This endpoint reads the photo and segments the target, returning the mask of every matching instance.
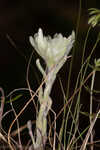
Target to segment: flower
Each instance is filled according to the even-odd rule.
[[[75,40],[75,34],[73,30],[72,33],[68,38],[62,36],[62,34],[55,34],[53,38],[50,37],[52,36],[43,36],[43,32],[41,28],[39,28],[38,33],[37,32],[34,36],[34,39],[31,35],[29,38],[30,42],[37,52],[44,60],[46,63],[47,67],[51,67],[56,64],[59,63],[59,62],[61,59],[62,58],[66,55],[68,55],[72,47]]]

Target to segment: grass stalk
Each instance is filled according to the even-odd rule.
[[[92,77],[91,87],[90,94],[90,125],[91,125],[93,118],[92,114],[93,116],[93,109],[92,111],[93,107],[93,88],[95,79],[95,75],[96,71],[94,70]],[[93,137],[94,139],[93,135],[93,131],[91,131],[90,138],[90,142],[91,144],[90,149],[93,150],[94,148],[93,143],[92,145],[93,141]]]

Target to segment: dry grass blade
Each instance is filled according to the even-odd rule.
[[[2,119],[4,107],[5,98],[3,89],[0,87],[0,91],[2,95],[1,98],[0,113],[0,128],[1,126]]]
[[[0,139],[1,139],[5,142],[7,143],[7,141],[4,136],[0,133]]]
[[[81,150],[85,150],[86,148],[87,143],[93,128],[97,119],[99,114],[100,114],[100,109],[91,123],[90,127],[86,136],[80,149]]]

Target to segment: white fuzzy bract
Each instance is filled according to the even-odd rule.
[[[43,36],[43,32],[41,28],[39,28],[38,33],[37,32],[34,36],[34,39],[31,35],[30,38],[30,42],[39,55],[43,58],[46,63],[48,67],[52,67],[51,66],[56,64],[59,63],[60,60],[63,56],[68,55],[72,47],[75,40],[75,34],[73,30],[72,33],[68,38],[62,36],[62,34],[55,34],[53,38],[50,37],[52,36]]]

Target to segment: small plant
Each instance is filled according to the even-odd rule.
[[[72,31],[71,35],[67,38],[62,36],[62,34],[55,34],[53,37],[49,36],[44,36],[41,27],[38,31],[34,36],[35,37],[30,36],[29,40],[32,46],[37,53],[43,60],[45,64],[45,68],[41,63],[40,59],[36,59],[36,65],[42,75],[43,79],[38,89],[34,93],[32,90],[27,77],[28,88],[24,88],[16,89],[7,96],[6,97],[3,90],[0,86],[0,92],[1,96],[0,98],[1,102],[0,109],[0,144],[3,143],[1,149],[6,149],[4,146],[12,150],[47,150],[47,146],[53,150],[87,150],[88,146],[91,150],[95,149],[94,133],[95,129],[94,126],[96,122],[100,115],[100,108],[98,107],[94,113],[93,108],[93,103],[96,101],[93,99],[96,99],[94,93],[100,93],[100,91],[95,90],[95,81],[97,72],[100,72],[100,58],[94,60],[93,66],[91,60],[91,59],[98,43],[99,43],[100,39],[100,33],[99,33],[95,43],[89,55],[85,58],[85,52],[88,38],[91,27],[90,26],[87,32],[86,38],[84,44],[82,54],[82,58],[80,62],[80,69],[77,75],[73,92],[69,98],[69,91],[71,76],[71,72],[73,75],[72,64],[73,66],[73,52],[72,56],[68,56],[72,48],[75,50],[74,44],[77,39],[77,32]],[[60,81],[61,88],[63,95],[62,102],[63,106],[56,116],[56,114],[51,105],[55,102],[51,96],[52,87],[56,79],[57,75],[59,71],[63,66],[69,57],[72,57],[70,65],[70,72],[68,78],[68,83],[66,92],[64,91],[61,80]],[[32,121],[28,120],[24,127],[20,127],[19,121],[19,117],[24,111],[28,106],[32,101],[36,109],[36,119]],[[28,91],[30,95],[28,95],[28,101],[23,107],[20,112],[16,113],[16,109],[13,107],[13,103],[24,95],[22,93],[12,98],[12,94],[17,91],[22,91],[20,90]],[[89,9],[90,13],[90,17],[88,23],[95,27],[100,21],[100,9],[91,8]],[[83,111],[83,106],[80,101],[81,101],[83,89],[85,89],[89,94],[89,108],[88,112]],[[2,124],[4,117],[10,113],[10,112],[14,115],[14,119],[11,123],[9,128],[7,132],[4,131]],[[21,131],[24,129],[28,129],[27,135],[29,135],[29,140],[27,145],[23,145],[21,141]],[[81,114],[88,118],[87,126],[80,130],[80,126]],[[4,113],[4,103],[10,103],[11,109]],[[59,120],[60,114],[62,114],[61,123],[59,126],[59,131],[56,127],[56,124]],[[49,113],[51,111],[54,115],[54,120],[50,118]],[[11,132],[12,128],[16,122],[17,129]],[[13,139],[13,135],[17,135],[17,140]],[[28,65],[27,74],[28,74],[30,63],[30,59]],[[37,98],[37,103],[34,102],[35,95]],[[56,106],[59,102],[56,98]],[[10,100],[6,101],[6,98],[10,98]],[[87,82],[89,79],[89,87]],[[34,122],[34,130],[33,128],[33,124]]]
[[[44,79],[45,79],[45,86],[44,91],[42,87],[41,87],[39,91],[39,100],[40,106],[38,114],[36,121],[36,141],[32,139],[33,143],[34,150],[41,149],[39,150],[43,150],[45,146],[47,138],[47,118],[48,112],[51,108],[52,102],[50,95],[54,81],[55,81],[57,73],[66,61],[69,53],[72,47],[75,40],[75,35],[74,30],[72,33],[68,38],[64,37],[60,34],[55,34],[53,39],[49,36],[47,37],[43,36],[43,34],[42,29],[39,29],[38,34],[37,32],[34,36],[34,38],[30,37],[30,41],[32,45],[40,56],[42,57],[46,64],[46,70],[42,67],[39,61],[39,59],[37,59],[36,63],[38,68],[42,74]]]

